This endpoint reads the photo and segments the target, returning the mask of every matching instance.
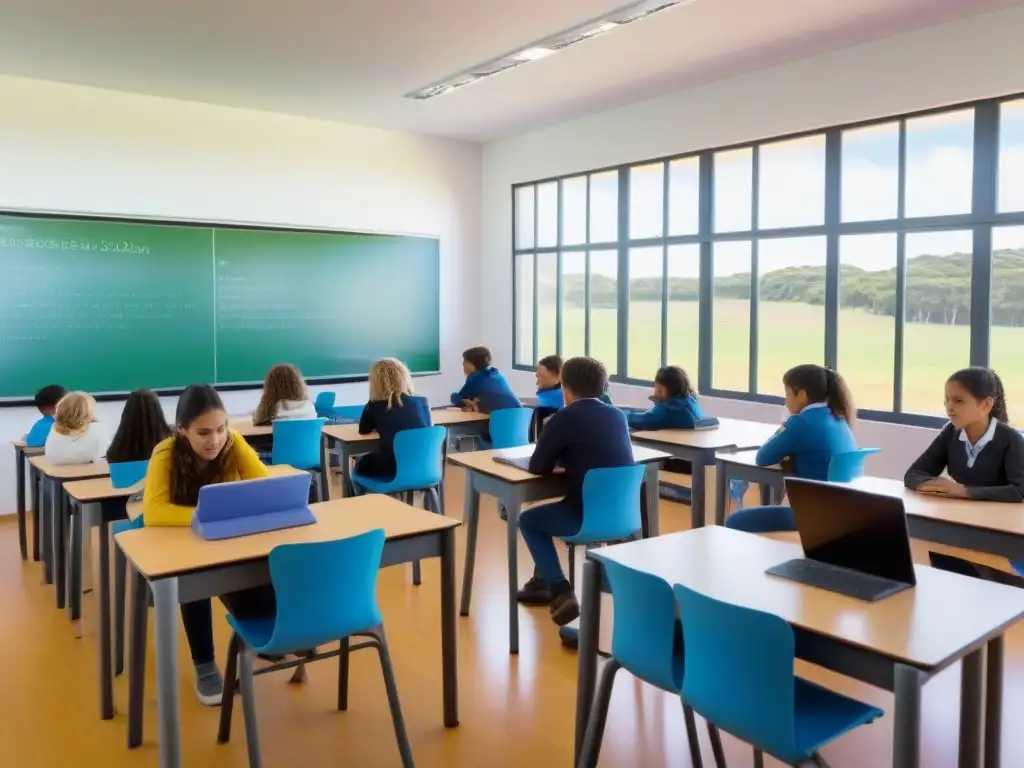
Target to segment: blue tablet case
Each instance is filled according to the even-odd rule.
[[[304,472],[298,474],[209,485],[201,488],[191,525],[194,532],[204,540],[219,540],[316,523],[316,519],[308,504],[311,475]]]

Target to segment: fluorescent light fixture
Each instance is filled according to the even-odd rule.
[[[494,75],[547,57],[574,44],[611,32],[624,26],[669,9],[687,5],[696,0],[638,0],[598,18],[593,18],[556,34],[522,47],[513,52],[479,64],[436,83],[407,94],[407,98],[425,100],[449,93]]]

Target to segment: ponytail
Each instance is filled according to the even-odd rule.
[[[978,366],[974,366],[954,372],[947,381],[956,382],[962,386],[977,400],[991,398],[994,402],[989,416],[1005,424],[1009,422],[1005,392],[1003,384],[999,376],[991,369]]]
[[[783,376],[784,386],[794,392],[804,391],[810,403],[825,403],[834,417],[845,421],[852,427],[855,422],[857,413],[851,392],[844,378],[833,369],[813,364],[805,364],[789,369]]]
[[[999,376],[993,371],[991,371],[995,386],[994,404],[991,413],[992,417],[1005,424],[1009,422],[1005,393],[1003,384]]]

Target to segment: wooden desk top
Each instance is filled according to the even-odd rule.
[[[962,654],[964,649],[983,639],[994,637],[1024,616],[1024,590],[916,565],[917,586],[872,604],[764,573],[765,569],[803,554],[800,546],[718,526],[709,527],[588,551],[587,558],[615,561],[726,602],[774,614],[803,629],[869,649],[924,669],[935,668]]]
[[[132,486],[124,488],[113,488],[110,476],[106,476],[69,482],[64,485],[64,489],[72,498],[81,503],[91,503],[107,499],[120,498],[126,498],[141,491],[144,487],[144,480]],[[271,476],[279,476],[297,474],[302,472],[288,465],[277,465],[268,467]]]
[[[489,415],[475,412],[465,412],[455,408],[431,410],[432,426],[440,426],[489,421]],[[376,432],[363,435],[359,434],[358,424],[325,425],[323,432],[327,437],[343,442],[350,443],[373,440],[377,440],[379,437]]]
[[[718,429],[639,431],[632,433],[634,438],[648,442],[707,449],[719,449],[735,447],[751,448],[760,446],[779,430],[779,426],[766,423],[722,418]]]
[[[755,467],[766,470],[782,472],[782,467],[778,464],[767,466],[759,466],[756,462],[756,458],[757,450],[747,450],[731,453],[724,453],[716,456],[717,461],[732,464],[744,466]]]
[[[24,440],[16,440],[10,442],[14,448],[19,449],[27,456],[41,455],[44,451],[44,447],[29,447]]]
[[[329,541],[348,537],[379,528],[384,529],[388,539],[398,539],[457,527],[462,524],[457,520],[415,508],[383,495],[365,495],[310,505],[318,520],[316,524],[217,541],[203,541],[188,527],[145,528],[123,532],[116,536],[117,542],[137,570],[150,579],[265,558],[276,545]]]
[[[64,480],[70,480],[101,477],[109,475],[109,465],[104,461],[91,463],[70,465],[53,465],[42,455],[30,457],[30,463],[43,474],[52,478]]]
[[[260,436],[269,436],[273,434],[272,426],[254,426],[252,422],[252,415],[229,418],[229,428],[244,438]]]
[[[523,483],[537,480],[543,476],[531,474],[514,466],[494,461],[495,455],[510,458],[520,458],[532,456],[535,446],[531,444],[517,448],[456,453],[447,455],[449,461],[468,470],[482,473],[512,483]],[[667,453],[639,446],[632,445],[635,463],[647,463],[663,461],[671,457]]]

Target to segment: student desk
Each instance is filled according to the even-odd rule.
[[[43,455],[43,447],[28,447],[23,440],[11,441],[15,454],[17,510],[19,541],[22,560],[28,560],[26,508],[26,494],[25,481],[29,457]],[[33,522],[33,561],[39,561],[39,525],[38,482],[34,470],[32,474],[31,487]]]
[[[507,512],[507,539],[509,619],[509,652],[517,655],[519,645],[517,592],[519,587],[517,562],[518,546],[517,536],[519,515],[523,504],[559,497],[565,493],[564,475],[560,471],[547,475],[534,475],[513,466],[493,461],[496,455],[513,458],[532,456],[534,445],[519,448],[459,453],[448,456],[448,461],[464,468],[466,472],[464,511],[463,519],[466,525],[466,553],[460,615],[469,616],[475,561],[480,494],[484,493],[496,497]],[[644,492],[641,502],[645,515],[645,535],[657,536],[659,532],[658,517],[658,470],[661,463],[669,457],[667,453],[633,445],[634,461],[645,465]]]
[[[731,480],[744,480],[761,486],[762,503],[766,505],[770,503],[772,494],[781,497],[785,472],[779,464],[764,467],[758,466],[755,460],[757,451],[753,450],[717,455],[716,460],[715,525],[724,525],[729,502],[729,484]]]
[[[576,725],[577,759],[595,690],[602,588],[607,591],[602,562],[614,561],[662,579],[669,585],[680,584],[716,599],[779,616],[793,626],[797,657],[894,693],[894,742],[891,768],[911,768],[920,765],[921,688],[925,682],[961,659],[960,768],[998,768],[1001,739],[1003,632],[1024,617],[1024,591],[923,566],[916,566],[918,586],[873,604],[765,574],[767,568],[802,554],[799,546],[717,526],[710,527],[588,551],[584,572]],[[980,759],[984,740],[984,764]]]
[[[317,520],[315,524],[219,541],[203,541],[188,528],[144,528],[118,533],[116,541],[133,567],[129,683],[128,746],[137,748],[142,742],[142,705],[144,697],[149,591],[153,593],[160,767],[179,768],[183,763],[180,743],[178,669],[178,605],[270,582],[268,556],[274,547],[285,544],[330,541],[352,536],[383,527],[387,538],[381,560],[381,568],[433,557],[441,558],[441,609],[443,720],[446,727],[458,726],[458,697],[455,592],[455,529],[460,522],[409,506],[380,494],[311,504]]]
[[[271,438],[273,433],[273,429],[271,425],[261,426],[254,426],[251,415],[247,416],[234,417],[229,419],[229,428],[234,432],[249,441],[255,438]]]
[[[669,452],[672,457],[687,460],[692,463],[691,506],[691,528],[703,527],[705,520],[705,467],[714,465],[716,452],[759,447],[778,431],[778,426],[765,423],[722,418],[717,429],[640,431],[633,432],[631,436],[633,441],[645,446]]]

